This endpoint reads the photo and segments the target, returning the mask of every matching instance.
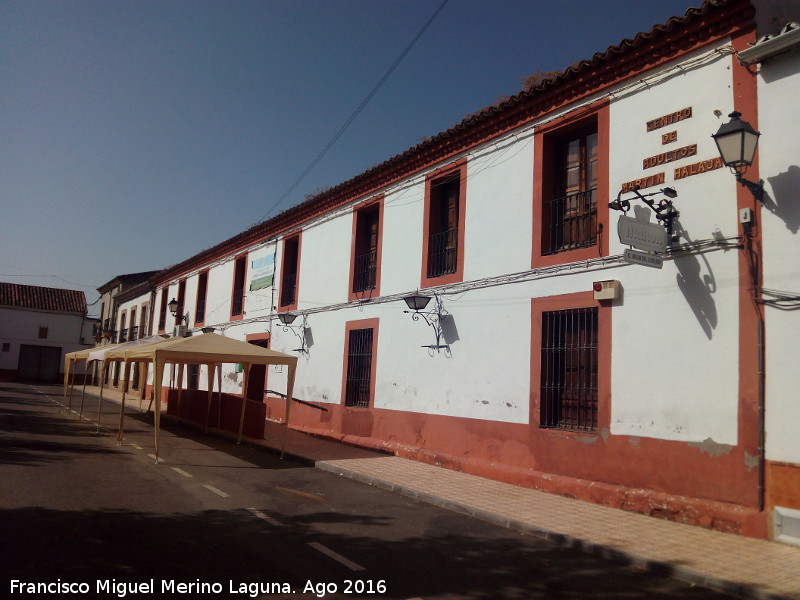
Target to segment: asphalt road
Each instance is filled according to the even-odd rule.
[[[64,410],[59,387],[0,382],[0,598],[312,598],[433,599],[694,598],[723,599],[727,596],[587,555],[286,460],[256,448],[240,445],[177,424],[162,425],[162,463],[153,461],[152,427],[146,417],[129,413],[123,445],[116,445],[116,434]],[[96,416],[95,399],[86,405],[85,416]]]

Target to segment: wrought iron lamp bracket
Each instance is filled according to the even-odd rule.
[[[431,356],[433,356],[433,352],[440,353],[442,349],[448,357],[450,354],[450,349],[448,344],[443,344],[443,335],[442,324],[443,320],[449,313],[444,309],[442,301],[438,294],[434,294],[435,305],[434,309],[423,313],[419,310],[405,310],[404,313],[410,313],[413,321],[418,321],[422,320],[434,330],[436,343],[420,346],[428,349]]]
[[[640,186],[636,185],[631,191],[635,194],[636,198],[642,201],[655,213],[657,221],[664,226],[670,239],[673,237],[673,221],[680,216],[679,212],[674,206],[671,199],[677,197],[677,194],[673,188],[668,187],[655,192],[644,194],[640,193]],[[630,209],[630,199],[622,199],[623,189],[618,194],[617,198],[609,204],[609,208],[623,212],[625,215]],[[655,202],[652,197],[662,193],[665,197],[658,202]]]

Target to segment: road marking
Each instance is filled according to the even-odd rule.
[[[231,497],[226,493],[213,486],[207,484],[203,484],[203,488],[204,487],[210,491],[224,498]]]
[[[260,511],[254,508],[247,508],[253,515],[261,519],[274,526],[284,526],[284,524],[272,518]]]
[[[323,545],[316,542],[309,542],[308,545],[352,570],[353,571],[362,571],[366,568],[353,562]]]
[[[131,444],[131,446],[135,449],[139,450],[143,450],[143,447],[139,446],[135,444]]]
[[[314,501],[319,502],[327,503],[328,500],[317,495],[289,488],[282,487],[277,485],[275,489],[283,491],[297,495]]]
[[[189,473],[177,467],[171,467],[173,468],[171,469],[187,478],[191,478],[194,476]]]

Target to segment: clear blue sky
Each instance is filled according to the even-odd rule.
[[[700,4],[700,0],[451,0],[338,142],[278,208],[269,211],[344,124],[435,11],[442,0],[86,1],[2,0],[0,8],[0,281],[85,290],[90,303],[98,297],[94,289],[118,274],[158,269],[181,261],[298,202],[310,194],[342,182],[461,121],[468,114],[520,90],[524,77],[534,72],[559,70]]]

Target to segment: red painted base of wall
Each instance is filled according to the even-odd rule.
[[[721,449],[708,446],[625,436],[612,436],[605,432],[590,436],[570,434],[523,425],[375,409],[346,409],[339,405],[324,405],[327,413],[296,404],[291,408],[290,427],[301,431],[484,477],[674,521],[759,538],[768,538],[768,513],[757,509],[757,471],[748,466],[744,452],[734,447]],[[280,421],[285,417],[283,401],[267,399],[267,418]]]
[[[213,394],[209,410],[208,396],[206,391],[191,391],[183,390],[178,399],[178,390],[171,389],[166,391],[167,410],[168,414],[196,422],[203,425],[207,423],[210,427],[238,433],[240,427],[242,403],[242,397],[222,394],[222,403],[220,407],[218,393]],[[266,407],[263,403],[247,400],[245,407],[245,413],[243,429],[243,435],[252,438],[263,439],[264,435]]]

